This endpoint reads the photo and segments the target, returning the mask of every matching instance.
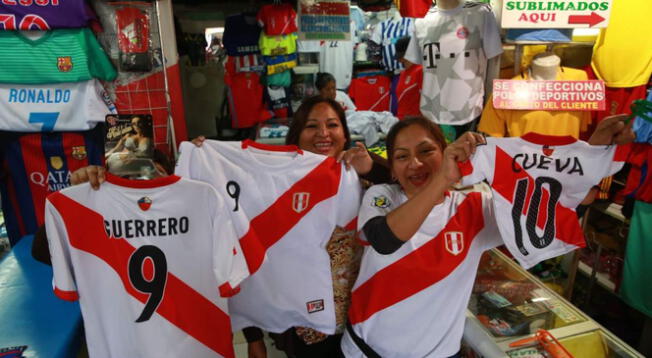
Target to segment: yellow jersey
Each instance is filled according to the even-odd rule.
[[[491,96],[484,109],[479,123],[478,130],[494,137],[519,137],[530,132],[547,135],[568,136],[579,138],[580,132],[586,130],[591,121],[591,111],[553,111],[531,110],[513,110],[497,109],[493,107],[493,97]],[[562,67],[557,76],[556,80],[587,80],[588,76],[585,71],[566,67]],[[529,80],[529,75],[520,75],[511,79],[515,80]]]
[[[607,87],[634,87],[647,84],[652,73],[652,21],[649,20],[652,13],[652,0],[613,0],[612,8],[608,27],[601,30],[593,50],[592,66],[597,77],[605,81]]]
[[[262,55],[267,56],[273,56],[288,55],[296,52],[296,43],[297,37],[295,33],[285,35],[271,36],[266,36],[262,31],[259,40],[259,47]]]

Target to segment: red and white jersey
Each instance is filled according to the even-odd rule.
[[[87,184],[73,186],[50,195],[46,203],[46,227],[54,273],[53,283],[55,294],[65,300],[80,300],[88,349],[90,357],[234,357],[231,328],[225,297],[235,293],[239,284],[249,273],[224,201],[210,185],[173,176],[146,181],[133,181],[107,175],[107,181],[96,191]]]
[[[380,112],[390,110],[390,97],[391,81],[388,76],[380,75],[376,75],[372,76],[366,76],[353,79],[349,88],[349,94],[352,98],[358,110],[364,110]]]
[[[292,5],[288,3],[282,4],[270,4],[262,6],[257,15],[257,20],[260,26],[262,26],[265,34],[269,36],[278,35],[284,35],[296,32],[298,31],[296,24],[296,13]]]
[[[407,116],[420,116],[420,99],[423,76],[423,67],[420,65],[413,65],[400,73],[399,81],[396,87],[397,105],[397,117],[402,120]]]
[[[585,246],[585,241],[575,210],[592,186],[621,169],[627,156],[629,146],[593,146],[569,136],[551,136],[529,133],[519,138],[487,138],[487,144],[477,147],[473,157],[460,165],[463,185],[473,184],[486,179],[492,188],[496,215],[501,224],[500,229],[505,245],[523,267],[530,268],[539,262]]]
[[[200,148],[186,141],[179,146],[181,153],[176,170],[178,174],[210,183],[221,193],[231,198],[227,205],[231,215],[247,217],[247,225],[234,225],[252,276],[241,285],[241,292],[228,301],[234,330],[255,326],[271,332],[282,332],[293,326],[311,327],[331,335],[336,328],[329,254],[325,248],[335,227],[348,227],[357,216],[360,199],[360,185],[355,171],[345,169],[332,158],[300,150],[295,146],[280,146],[264,145],[250,141],[238,142],[224,142],[207,140]]]
[[[27,84],[0,84],[0,107],[2,111],[0,115],[0,130],[23,132],[77,131],[92,129],[100,122],[104,123],[106,114],[116,114],[116,109],[108,94],[98,80],[93,79],[87,81],[31,85]]]
[[[449,192],[441,204],[435,206],[415,235],[392,254],[384,255],[367,246],[363,255],[359,276],[353,288],[348,318],[354,333],[382,357],[395,358],[406,357],[449,357],[459,351],[464,327],[465,313],[471,293],[481,255],[485,251],[498,245],[500,240],[488,193],[473,192],[468,194]],[[362,228],[367,221],[378,216],[385,216],[406,201],[407,197],[397,184],[391,185],[384,184],[371,187],[365,194],[359,214],[358,229]],[[342,349],[347,358],[363,358],[364,355],[355,343],[347,330],[342,341]],[[361,231],[362,240],[366,239]]]

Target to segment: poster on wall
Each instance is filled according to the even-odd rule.
[[[321,1],[309,3],[299,1],[299,40],[350,40],[350,5],[349,1]]]
[[[510,0],[505,0],[503,4],[501,18],[501,28],[602,28],[607,27],[609,20],[613,0]]]
[[[523,110],[566,111],[601,111],[605,109],[605,86],[603,81],[599,80],[572,81],[518,80],[500,80],[496,79],[493,83],[493,106],[498,109]]]

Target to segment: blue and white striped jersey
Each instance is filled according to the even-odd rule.
[[[403,69],[403,67],[396,57],[395,43],[399,38],[407,36],[411,36],[414,31],[414,18],[402,18],[398,20],[391,18],[377,24],[372,35],[371,40],[376,43],[382,46],[382,64],[387,71],[393,71],[399,69]]]

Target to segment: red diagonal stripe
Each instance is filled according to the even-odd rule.
[[[164,295],[156,311],[161,316],[177,327],[222,356],[227,357],[234,357],[230,320],[228,315],[207,299],[173,274],[168,272]],[[81,250],[96,256],[112,268],[118,275],[122,281],[126,292],[141,302],[145,303],[149,296],[132,287],[128,275],[128,262],[131,255],[136,249],[123,239],[109,238],[105,232],[102,216],[58,192],[47,197],[60,213],[74,213],[74,217],[69,215],[62,215],[70,244],[77,249]],[[138,317],[124,317],[134,321]]]
[[[514,193],[516,187],[516,183],[519,179],[528,178],[528,190],[522,214],[525,215],[529,206],[529,202],[534,188],[534,179],[507,153],[500,148],[496,147],[495,177],[491,185],[494,190],[510,203],[513,203]],[[558,202],[555,207],[555,238],[567,243],[581,247],[585,247],[585,240],[580,225],[574,210],[568,208],[563,206]],[[550,197],[548,189],[544,187],[542,189],[542,203],[547,202],[546,198]],[[542,229],[545,221],[538,217],[537,226]],[[540,210],[538,215],[545,218],[547,210]]]
[[[351,324],[357,324],[366,320],[378,312],[408,298],[445,278],[463,262],[475,237],[484,227],[482,208],[482,198],[480,193],[471,193],[458,207],[456,213],[438,235],[414,251],[381,270],[352,292],[349,320]],[[450,254],[446,249],[444,234],[449,231],[462,231],[464,236],[464,247],[462,252],[457,255]]]
[[[327,158],[303,178],[292,186],[263,212],[251,220],[249,230],[240,240],[240,244],[247,261],[250,272],[252,276],[262,265],[266,251],[279,240],[319,203],[335,195],[338,191],[340,182],[341,166],[332,158]],[[293,197],[295,193],[305,193],[310,193],[307,207],[302,212],[293,211]]]

